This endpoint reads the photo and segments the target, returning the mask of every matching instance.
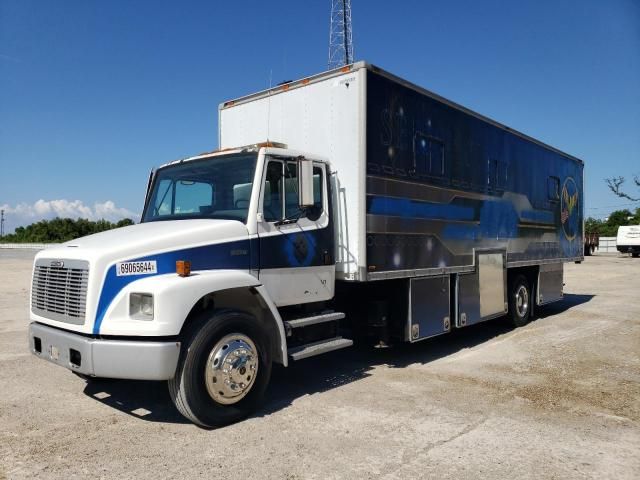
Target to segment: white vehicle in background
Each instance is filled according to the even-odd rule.
[[[617,250],[622,253],[630,253],[634,257],[640,257],[640,225],[632,225],[630,226],[620,226],[617,233],[616,246],[617,244]]]

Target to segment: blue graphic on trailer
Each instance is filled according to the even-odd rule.
[[[526,220],[542,224],[553,225],[554,220],[552,212],[540,210],[524,210],[519,216],[512,202],[499,199],[485,200],[477,203],[477,207],[436,203],[389,197],[375,196],[370,201],[366,211],[370,214],[379,215],[396,216],[406,218],[419,218],[431,220],[470,222],[478,222],[474,224],[468,223],[449,223],[444,227],[443,234],[444,238],[458,240],[476,240],[489,238],[502,239],[517,238],[519,225],[521,220]]]
[[[566,255],[571,256],[579,256],[583,248],[582,229],[581,201],[578,188],[573,177],[569,176],[565,180],[562,187],[560,198],[560,218],[562,230],[562,234],[560,237],[560,242]]]
[[[384,215],[416,218],[450,220],[465,220],[470,221],[474,220],[475,216],[474,208],[455,205],[425,202],[406,199],[387,197],[373,197],[368,208],[368,213],[378,215]]]

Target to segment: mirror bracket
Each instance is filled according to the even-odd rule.
[[[314,201],[313,166],[313,161],[301,156],[297,157],[298,175],[299,208],[303,209],[314,206],[315,202]]]

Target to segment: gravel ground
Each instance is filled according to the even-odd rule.
[[[617,256],[593,256],[580,265],[566,265],[566,298],[547,308],[529,325],[514,331],[502,318],[413,345],[384,350],[352,349],[300,362],[287,369],[276,367],[264,408],[254,416],[234,426],[205,432],[183,420],[172,406],[164,383],[107,380],[89,384],[65,370],[31,356],[27,348],[28,292],[33,252],[0,251],[0,478],[275,478],[279,479],[334,478],[436,478],[475,479],[479,478],[638,479],[640,468],[640,260]]]

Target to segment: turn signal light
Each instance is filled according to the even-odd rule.
[[[176,272],[179,276],[184,277],[186,277],[190,275],[191,271],[191,262],[189,261],[180,260],[176,261]]]

